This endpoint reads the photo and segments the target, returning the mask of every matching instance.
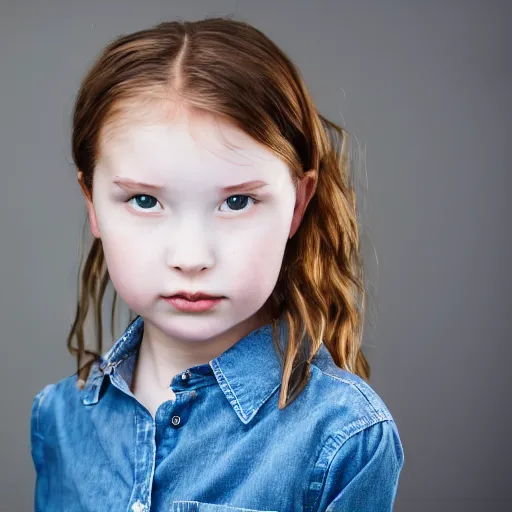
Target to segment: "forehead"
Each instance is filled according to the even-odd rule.
[[[98,164],[118,172],[120,167],[142,167],[146,170],[161,171],[179,166],[200,168],[206,165],[227,174],[242,169],[272,172],[288,170],[286,164],[268,148],[251,137],[228,119],[214,114],[189,108],[174,102],[163,104],[151,104],[123,109],[106,125],[100,134],[100,147]]]

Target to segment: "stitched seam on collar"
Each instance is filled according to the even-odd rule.
[[[105,359],[110,362],[115,359],[129,341],[128,341],[132,336],[137,324],[139,324],[142,320],[140,316],[137,316],[129,325],[126,329],[124,334],[116,343],[107,353]]]
[[[229,382],[222,370],[217,360],[215,359],[211,361],[211,365],[218,382],[225,395],[229,395],[232,396],[238,407],[239,412],[232,402],[233,400],[228,396],[227,397],[230,404],[233,408],[242,421],[246,422],[248,418],[248,414],[246,414],[239,401],[237,396],[229,383]]]

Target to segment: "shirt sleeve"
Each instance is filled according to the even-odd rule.
[[[385,420],[359,431],[348,438],[341,446],[334,456],[327,473],[324,491],[317,512],[388,512],[392,511],[400,474],[404,460],[404,454],[397,428],[393,420]]]
[[[34,492],[34,511],[39,512],[43,510],[43,504],[45,500],[46,488],[47,484],[46,480],[43,449],[44,449],[44,440],[42,432],[42,416],[41,414],[42,404],[49,390],[51,385],[48,385],[33,398],[31,411],[30,428],[30,441],[32,458],[36,475],[36,482]]]
[[[41,445],[43,441],[39,426],[40,420],[39,416],[41,399],[45,390],[43,389],[33,398],[32,402],[30,422],[30,439],[31,453],[35,471],[38,474],[42,464],[41,451]]]

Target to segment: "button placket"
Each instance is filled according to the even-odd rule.
[[[191,371],[187,369],[174,377],[171,387],[176,394],[176,400],[171,409],[175,411],[168,421],[168,425],[172,428],[176,430],[180,428],[185,424],[189,414],[188,408],[191,406],[190,402],[190,398],[196,398],[197,393],[194,389],[190,390],[193,384],[189,381],[194,377]]]
[[[150,509],[152,477],[148,480],[148,476],[153,474],[155,465],[156,451],[156,447],[154,441],[156,435],[155,422],[150,417],[148,413],[137,407],[135,410],[135,420],[136,434],[134,460],[134,481],[131,496],[132,505],[131,512],[146,512]]]

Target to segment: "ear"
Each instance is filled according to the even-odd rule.
[[[305,172],[303,177],[297,182],[296,195],[296,202],[290,229],[289,239],[293,237],[299,227],[307,207],[316,190],[318,174],[316,169],[310,169],[309,171]]]
[[[90,226],[91,232],[95,238],[100,238],[100,233],[99,231],[97,219],[92,200],[92,198],[84,182],[83,178],[83,174],[79,169],[77,172],[77,178],[83,195],[86,201],[86,207]]]

